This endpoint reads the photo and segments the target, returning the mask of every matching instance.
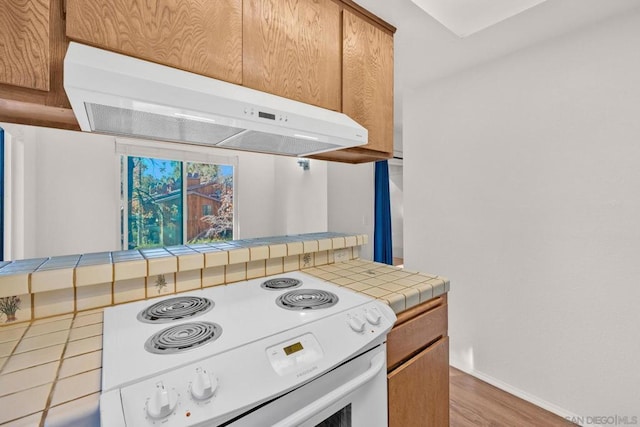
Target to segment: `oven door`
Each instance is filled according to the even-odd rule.
[[[387,427],[387,387],[386,364],[386,346],[382,344],[302,386],[286,394],[243,415],[227,425],[237,427],[254,426],[295,427]]]

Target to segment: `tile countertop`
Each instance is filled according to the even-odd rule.
[[[7,326],[0,328],[0,426],[63,426],[73,419],[97,420],[101,373],[103,308]],[[398,313],[449,291],[449,280],[445,277],[410,271],[373,262],[357,259],[349,261],[301,270],[304,272],[333,283],[376,298],[388,304]]]

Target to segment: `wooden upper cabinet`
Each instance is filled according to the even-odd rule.
[[[64,32],[63,0],[1,0],[0,5],[0,122],[7,122],[70,129],[79,129],[63,88],[63,58],[66,51],[67,43]]]
[[[50,0],[11,0],[2,2],[2,11],[0,15],[0,83],[21,87],[47,91],[50,87],[50,24]]]
[[[393,36],[353,13],[348,10],[343,11],[343,69],[342,96],[343,112],[368,129],[368,144],[358,148],[381,152],[381,158],[392,156],[393,148]]]
[[[313,157],[344,162],[359,163],[392,157],[393,147],[393,27],[368,12],[351,0],[17,0],[0,0],[0,121],[73,129],[79,129],[63,87],[63,59],[70,40],[252,88],[347,114],[369,130],[369,143],[364,146],[324,153]]]
[[[340,6],[332,0],[244,0],[243,21],[244,28],[243,49],[243,84],[252,88],[333,110],[339,111],[341,106],[341,55]]]
[[[242,0],[90,0],[67,0],[67,36],[72,40],[222,80],[234,83],[242,83]]]

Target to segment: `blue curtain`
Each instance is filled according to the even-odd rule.
[[[375,167],[375,207],[374,230],[374,261],[391,265],[393,264],[392,245],[391,213],[390,204],[388,162],[385,160],[376,162]]]
[[[4,255],[3,251],[4,247],[4,130],[0,127],[0,261],[4,261]]]

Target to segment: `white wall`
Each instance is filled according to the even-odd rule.
[[[257,153],[246,153],[239,153],[242,156],[238,172],[238,192],[237,196],[238,206],[239,238],[263,237],[277,235],[280,230],[273,218],[275,206],[276,188],[274,168],[274,156]]]
[[[639,325],[640,316],[640,92],[640,14],[636,13],[527,49],[405,95],[404,117],[405,219],[405,267],[440,274],[451,277],[450,309],[451,363],[565,415],[640,415]]]
[[[114,138],[94,135],[89,138],[80,133],[23,126],[1,124],[5,131],[11,135],[11,189],[12,195],[9,208],[14,212],[11,237],[12,250],[10,256],[14,259],[78,253],[81,248],[84,253],[115,249],[118,241],[115,168]]]
[[[327,178],[327,161],[309,159],[309,169],[305,171],[298,164],[298,158],[280,156],[275,158],[275,186],[276,190],[274,220],[278,226],[279,234],[299,234],[309,232],[320,232],[327,231],[328,222],[327,217],[327,193],[328,189]]]
[[[245,152],[237,152],[225,150],[225,154],[232,153],[239,156],[240,165],[238,198],[239,202],[238,214],[240,223],[239,238],[252,238],[327,231],[327,172],[326,161],[310,160],[311,168],[305,172],[297,164],[297,158]]]
[[[360,255],[361,259],[373,260],[374,181],[374,163],[356,164],[356,165],[332,162],[327,163],[328,171],[328,230],[335,232],[345,232],[369,235],[369,244],[361,246]]]
[[[389,180],[390,202],[392,226],[392,252],[394,258],[403,258],[404,250],[403,235],[404,225],[403,182],[403,168],[402,163],[394,161],[390,161],[389,166]]]
[[[115,138],[109,136],[0,123],[11,138],[13,176],[11,209],[20,215],[13,215],[12,232],[12,259],[41,257],[112,250],[119,249],[118,155],[115,146]],[[299,233],[327,231],[327,168],[325,162],[313,161],[312,168],[303,174],[295,159],[255,153],[207,148],[205,152],[213,155],[238,157],[237,193],[239,232],[237,238],[247,238]],[[183,146],[162,143],[162,147],[172,146],[180,151]]]
[[[394,130],[394,134],[393,136],[394,140],[393,147],[394,156],[402,158],[403,156],[403,140],[402,125],[396,123]],[[398,114],[397,110],[395,114]]]

